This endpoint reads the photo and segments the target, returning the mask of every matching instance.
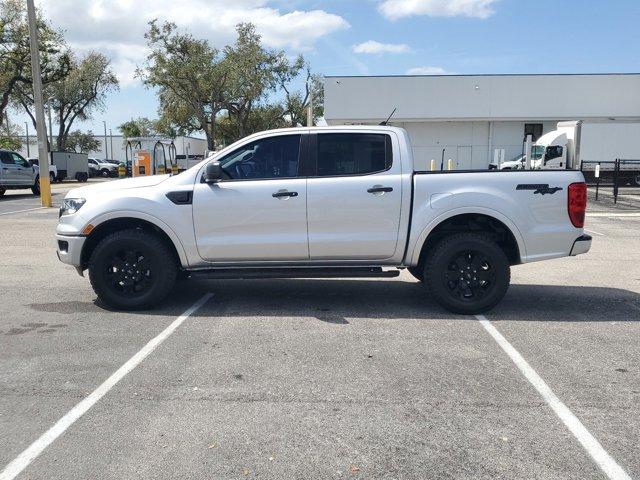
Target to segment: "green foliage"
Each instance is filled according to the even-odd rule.
[[[144,66],[138,69],[137,74],[146,85],[158,89],[161,117],[159,121],[175,134],[186,134],[204,130],[210,151],[221,143],[227,144],[261,129],[306,124],[306,109],[313,95],[315,119],[322,115],[322,87],[320,77],[313,75],[301,55],[291,62],[282,50],[272,50],[264,47],[254,25],[249,23],[237,25],[237,40],[221,51],[209,45],[207,41],[194,38],[191,34],[179,32],[175,24],[152,21],[145,36],[150,53]],[[306,71],[305,92],[291,90],[290,84],[297,81],[301,71]],[[271,99],[278,96],[278,90],[285,91],[284,100],[274,103]]]
[[[130,120],[120,125],[118,128],[125,138],[144,137],[155,136],[160,137],[173,138],[183,133],[165,117],[155,120],[151,120],[145,117],[138,117],[140,118]]]
[[[66,147],[67,151],[74,151],[78,153],[88,153],[98,151],[101,146],[101,142],[95,138],[93,133],[90,129],[88,132],[84,133],[79,130],[76,130],[69,133],[66,142]]]
[[[55,116],[55,120],[58,125],[57,148],[63,151],[67,148],[66,144],[71,128],[76,120],[84,121],[91,118],[94,112],[104,110],[107,94],[118,89],[118,81],[110,66],[110,60],[100,53],[91,52],[81,59],[77,59],[74,55],[70,55],[70,70],[66,76],[45,86],[43,94],[45,98],[50,99],[50,104]],[[31,118],[35,128],[35,116],[33,112],[33,93],[28,89],[19,89],[17,96],[20,103]]]
[[[12,136],[0,135],[0,149],[11,150],[16,151],[21,149],[22,143],[19,137]]]
[[[28,91],[32,89],[31,64],[28,27],[25,4],[22,0],[0,0],[0,124],[2,124],[4,111],[11,104],[20,102],[14,96],[18,90]],[[61,33],[52,29],[42,18],[38,17],[37,24],[43,85],[59,80],[68,74],[70,67],[70,57],[65,43]]]

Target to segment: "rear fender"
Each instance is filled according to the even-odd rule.
[[[427,240],[431,232],[443,222],[455,216],[466,214],[478,214],[492,217],[501,222],[511,231],[517,243],[521,259],[526,258],[526,249],[523,237],[514,222],[501,213],[492,209],[484,207],[461,207],[444,212],[425,226],[418,237],[412,249],[409,253],[406,261],[407,265],[414,266],[418,265],[422,248]]]

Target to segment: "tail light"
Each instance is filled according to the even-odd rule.
[[[584,228],[584,223],[587,204],[587,188],[586,183],[583,182],[579,183],[573,183],[568,186],[568,212],[571,222],[576,228]]]

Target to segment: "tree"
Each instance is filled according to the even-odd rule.
[[[29,38],[25,4],[22,0],[0,0],[0,126],[4,119],[4,113],[17,89],[30,90],[32,85]],[[70,59],[61,33],[54,30],[38,16],[37,23],[43,85],[59,80],[68,74],[70,66]]]
[[[74,131],[69,133],[66,142],[66,147],[67,151],[73,151],[77,153],[88,153],[98,151],[101,146],[101,142],[95,138],[93,133],[90,129],[87,133],[84,133],[79,130]]]
[[[175,24],[168,22],[160,25],[155,21],[151,21],[149,30],[145,35],[150,52],[143,68],[139,68],[137,73],[146,85],[158,89],[163,122],[168,125],[178,125],[185,131],[203,130],[206,136],[209,150],[216,149],[216,117],[225,107],[224,101],[228,78],[228,64],[224,62],[218,50],[210,46],[207,41],[195,39],[192,35],[178,32]]]
[[[288,120],[289,125],[293,127],[307,125],[308,108],[311,101],[313,112],[313,125],[317,125],[318,119],[322,117],[324,113],[324,92],[322,76],[312,74],[310,65],[305,63],[301,55],[292,65],[285,64],[282,69],[278,72],[278,82],[280,87],[284,93],[284,113]],[[304,88],[303,92],[296,90],[291,90],[290,84],[294,81],[304,66],[305,75]]]
[[[260,104],[278,85],[279,76],[289,76],[294,77],[302,66],[301,61],[296,61],[293,65],[289,63],[284,51],[267,50],[262,46],[261,37],[256,31],[255,26],[250,23],[244,23],[237,26],[238,37],[234,45],[225,47],[225,60],[229,66],[230,82],[225,106],[230,116],[235,122],[239,138],[251,133],[250,122],[252,110]]]
[[[0,148],[10,150],[19,150],[22,146],[22,141],[20,137],[21,133],[17,126],[9,121],[9,117],[5,111],[5,121],[0,127]]]
[[[155,122],[145,117],[139,117],[136,119],[132,119],[120,125],[118,129],[124,137],[129,138],[151,136],[156,136]]]
[[[79,60],[72,56],[70,62],[71,67],[67,76],[57,81],[51,83],[44,88],[44,98],[48,98],[56,118],[58,126],[57,143],[57,149],[62,151],[66,150],[66,143],[73,124],[76,120],[86,120],[92,117],[93,113],[104,109],[104,102],[108,93],[118,89],[118,81],[110,66],[110,60],[100,53],[90,52],[83,58]],[[33,96],[31,91],[20,89],[19,100],[31,118],[35,127],[35,116],[31,110],[33,105]]]

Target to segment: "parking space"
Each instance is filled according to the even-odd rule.
[[[157,311],[128,313],[109,311],[96,302],[88,282],[55,259],[53,235],[58,213],[52,208],[0,216],[0,237],[6,250],[0,263],[0,469],[10,463],[206,293],[214,296],[182,323],[23,470],[24,478],[479,478],[606,478],[598,464],[476,318],[452,315],[440,309],[406,273],[394,280],[286,280],[185,282]],[[486,316],[629,476],[640,476],[640,460],[637,456],[640,406],[640,218],[603,210],[587,219],[587,228],[597,233],[589,255],[515,267],[508,297]],[[8,193],[0,202],[30,202]]]

